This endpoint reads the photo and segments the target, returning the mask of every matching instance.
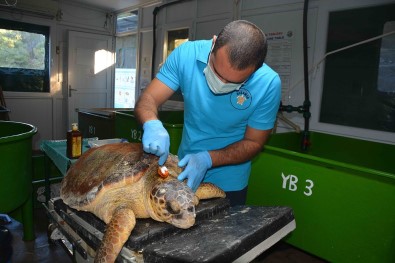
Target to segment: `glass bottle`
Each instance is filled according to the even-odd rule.
[[[80,157],[82,153],[82,134],[78,129],[78,124],[76,123],[72,123],[72,129],[67,132],[67,157],[71,159],[75,159]]]

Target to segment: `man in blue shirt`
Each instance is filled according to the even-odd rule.
[[[189,41],[176,48],[167,59],[154,79],[141,95],[135,107],[135,114],[143,125],[144,132],[142,141],[144,150],[159,156],[159,165],[163,165],[169,155],[169,135],[158,118],[158,108],[176,91],[180,89],[184,99],[184,122],[182,138],[178,153],[180,159],[179,166],[185,168],[178,178],[180,180],[188,180],[187,184],[195,191],[201,182],[212,182],[224,190],[232,205],[245,204],[249,174],[251,169],[251,159],[259,153],[271,132],[275,122],[281,95],[281,82],[277,73],[264,63],[267,51],[267,43],[265,35],[256,25],[244,20],[238,20],[227,24],[221,32],[210,40]]]

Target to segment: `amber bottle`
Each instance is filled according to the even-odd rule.
[[[72,123],[72,129],[67,132],[67,157],[71,159],[75,159],[80,157],[82,153],[82,134],[78,129],[78,124],[76,123]]]

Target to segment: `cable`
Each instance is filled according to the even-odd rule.
[[[151,79],[154,79],[155,75],[155,68],[156,50],[156,17],[158,13],[162,8],[172,5],[188,1],[192,1],[190,0],[177,0],[179,1],[175,1],[171,2],[155,7],[153,11],[153,46],[152,53],[151,72]]]
[[[0,4],[0,6],[4,6],[11,7],[9,6],[16,7],[17,3],[17,0],[15,0],[13,4],[10,4],[8,0],[4,0],[5,4]]]
[[[305,97],[302,108],[303,108],[304,126],[303,136],[302,137],[301,148],[303,151],[307,151],[310,144],[309,133],[309,122],[311,115],[310,111],[310,107],[311,103],[309,99],[309,83],[308,60],[308,54],[307,31],[307,22],[308,10],[309,0],[304,0],[303,21],[303,51],[304,73],[304,87],[305,87],[304,91]]]
[[[312,66],[308,72],[309,72],[309,74],[320,66],[321,63],[325,60],[327,56],[346,50],[363,44],[368,43],[373,41],[390,35],[395,34],[395,31],[390,31],[390,32],[376,36],[350,45],[331,51],[327,53],[316,63]],[[302,82],[305,80],[303,79],[302,79],[297,82],[289,89],[287,93],[291,92],[297,86]]]

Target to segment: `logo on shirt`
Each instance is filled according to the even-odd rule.
[[[241,90],[236,91],[231,94],[231,103],[234,108],[242,110],[246,109],[250,106],[252,101],[252,97],[249,91],[243,88],[239,89]]]

